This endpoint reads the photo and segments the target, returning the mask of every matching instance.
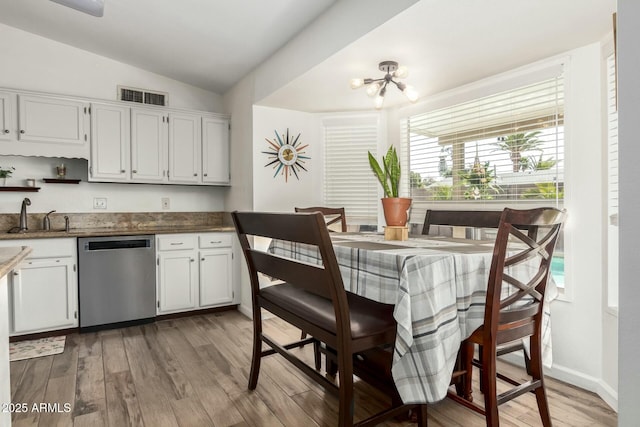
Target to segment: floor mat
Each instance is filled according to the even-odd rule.
[[[15,361],[51,355],[62,353],[64,350],[66,338],[65,336],[60,336],[56,337],[51,337],[34,340],[23,341],[10,343],[10,361]]]

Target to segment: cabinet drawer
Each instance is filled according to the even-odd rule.
[[[29,254],[28,259],[41,258],[64,257],[75,257],[77,249],[76,244],[76,238],[52,238],[50,239],[30,239],[8,240],[0,240],[0,247],[10,247],[27,246],[32,248],[31,254]]]
[[[180,250],[195,249],[195,236],[189,235],[165,235],[163,236],[157,236],[157,247],[159,251],[176,250]]]
[[[232,247],[232,233],[207,233],[205,234],[201,234],[198,236],[199,242],[199,248],[203,249],[205,248]]]

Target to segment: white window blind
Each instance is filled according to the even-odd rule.
[[[615,54],[611,54],[607,59],[607,152],[607,195],[608,213],[607,237],[608,253],[607,274],[608,306],[613,307],[618,307],[618,244],[619,240],[618,217],[619,196],[618,191],[618,124],[616,86]]]
[[[545,205],[559,205],[563,199],[564,139],[564,93],[563,78],[559,67],[557,76],[510,90],[441,109],[411,116],[406,119],[407,140],[409,147],[410,188],[414,204],[441,202],[470,203],[477,205],[509,205],[544,201]],[[498,206],[488,206],[487,209],[494,209]]]
[[[368,161],[367,150],[377,156],[377,150],[379,135],[379,121],[377,116],[352,118],[328,119],[323,120],[325,156],[324,177],[324,204],[329,207],[344,207],[348,225],[377,225],[377,208],[379,203],[378,184],[370,168]]]

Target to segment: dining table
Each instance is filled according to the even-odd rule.
[[[397,389],[404,403],[427,403],[440,401],[446,396],[461,342],[483,323],[486,292],[494,245],[494,241],[447,238],[439,236],[410,236],[408,240],[398,241],[385,240],[382,233],[330,233],[336,258],[339,265],[345,290],[376,301],[394,305],[394,318],[398,324],[391,372]],[[269,251],[278,255],[317,264],[321,262],[317,247],[304,244],[275,240],[269,244]],[[543,364],[548,367],[552,360],[550,302],[559,294],[553,280],[549,280],[545,296],[543,323]],[[526,277],[538,267],[533,262],[509,273],[517,277]],[[510,292],[507,287],[502,292]]]

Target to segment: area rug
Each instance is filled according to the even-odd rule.
[[[23,341],[11,343],[9,348],[10,352],[10,361],[15,361],[51,355],[62,353],[64,350],[66,338],[65,336],[60,336],[56,337],[51,337],[34,340]]]

